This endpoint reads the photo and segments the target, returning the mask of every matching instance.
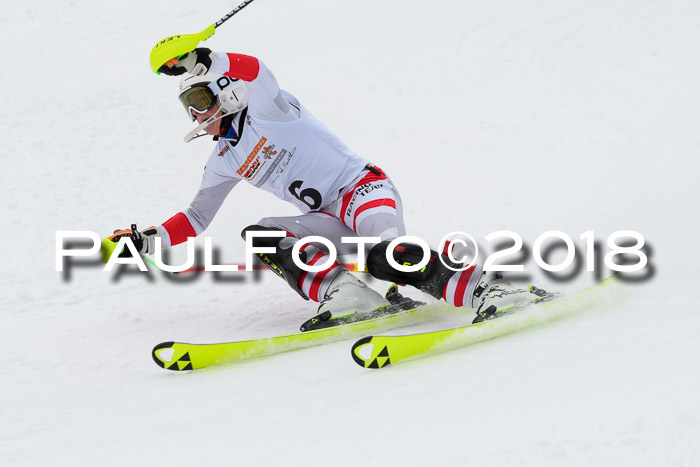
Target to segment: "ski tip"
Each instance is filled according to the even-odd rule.
[[[374,336],[368,336],[357,341],[353,346],[351,350],[351,354],[354,361],[363,368],[369,368],[378,369],[390,365],[390,360],[387,346],[380,348],[373,342]]]
[[[175,371],[186,371],[194,369],[192,359],[187,344],[181,344],[176,350],[175,346],[178,344],[174,342],[165,342],[155,346],[152,352],[152,356],[155,362],[162,368]]]
[[[161,343],[155,346],[152,351],[152,357],[156,364],[163,368],[174,370],[179,370],[179,367],[176,362],[172,365],[166,367],[166,365],[173,362],[174,350],[173,348],[174,342],[169,342]]]

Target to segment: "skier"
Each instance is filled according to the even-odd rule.
[[[464,306],[477,308],[477,322],[510,307],[543,299],[539,289],[518,289],[494,275],[486,275],[478,265],[456,272],[446,267],[433,250],[428,265],[418,272],[400,272],[388,264],[385,255],[389,241],[405,234],[401,199],[394,184],[384,171],[352,151],[317,119],[291,94],[280,89],[274,76],[264,63],[253,57],[235,53],[214,52],[206,48],[199,48],[181,57],[170,60],[158,71],[169,76],[180,76],[179,99],[196,127],[186,136],[185,141],[210,134],[217,143],[206,164],[200,188],[189,207],[161,224],[141,231],[127,229],[115,232],[112,240],[116,242],[123,236],[130,236],[141,254],[153,254],[156,236],[161,238],[163,248],[177,245],[205,230],[234,186],[243,180],[295,205],[304,214],[294,217],[267,217],[243,230],[243,237],[249,231],[273,230],[286,232],[285,237],[255,238],[254,246],[276,247],[276,253],[260,255],[266,264],[282,276],[300,296],[320,303],[318,314],[328,311],[342,314],[357,311],[369,311],[388,304],[387,300],[337,263],[320,272],[305,272],[292,261],[292,246],[303,237],[319,235],[331,241],[341,254],[349,253],[352,245],[341,242],[341,237],[377,237],[379,242],[366,248],[368,273],[379,279],[412,286],[458,307]],[[417,264],[423,257],[423,249],[416,245],[403,243],[393,251],[398,264]],[[323,264],[328,252],[309,243],[301,248],[300,258],[306,265]],[[443,256],[445,262],[455,268],[461,267]]]

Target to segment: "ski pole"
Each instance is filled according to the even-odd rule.
[[[169,60],[194,50],[201,41],[205,41],[215,33],[215,29],[239,12],[255,0],[246,0],[229,12],[216,22],[210,25],[201,32],[194,34],[179,35],[167,37],[156,44],[151,51],[150,56],[150,65],[153,72],[157,73],[159,68]]]
[[[236,14],[249,4],[253,2],[255,0],[245,0],[239,5],[227,14],[214,24],[215,28],[220,26],[226,21]]]

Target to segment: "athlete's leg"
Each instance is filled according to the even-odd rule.
[[[339,254],[348,254],[355,251],[354,244],[342,243],[342,237],[357,235],[331,214],[316,212],[294,217],[281,217],[261,219],[259,223],[244,230],[243,235],[252,230],[270,230],[285,231],[285,238],[260,238],[253,241],[253,246],[272,246],[276,248],[275,253],[258,255],[268,266],[287,280],[291,287],[303,297],[320,303],[318,313],[327,319],[333,314],[343,314],[356,311],[368,311],[387,304],[387,300],[353,276],[346,268],[334,261],[327,267],[320,271],[306,271],[293,262],[292,249],[296,243],[309,236],[322,236],[335,245]],[[326,264],[330,259],[327,247],[322,244],[304,244],[300,249],[299,260],[310,266]]]
[[[402,201],[398,192],[391,181],[380,169],[373,167],[362,172],[354,182],[350,184],[348,188],[342,192],[339,200],[323,210],[337,217],[352,231],[363,237],[378,237],[382,240],[390,240],[405,235]]]
[[[354,254],[355,250],[355,246],[350,243],[342,243],[342,237],[356,236],[357,234],[347,227],[334,216],[324,212],[310,212],[299,216],[283,217],[267,217],[259,220],[258,225],[285,231],[291,234],[292,237],[299,239],[310,236],[320,236],[325,238],[335,245],[337,251],[339,256],[350,255]],[[318,246],[326,253],[326,248],[320,245]]]
[[[335,261],[322,271],[304,271],[295,264],[292,258],[292,249],[300,239],[310,236],[323,236],[336,246],[337,253],[341,255],[353,253],[352,244],[344,244],[339,240],[344,236],[356,235],[336,218],[327,214],[319,213],[309,213],[304,215],[291,217],[270,217],[261,219],[258,224],[247,227],[242,233],[243,238],[250,231],[263,230],[285,231],[286,237],[258,237],[252,242],[255,247],[276,247],[276,253],[258,255],[265,264],[286,279],[290,286],[304,298],[319,302],[323,299],[331,283],[345,268]],[[329,251],[323,244],[316,243],[303,245],[300,250],[299,260],[309,266],[325,264],[329,259]]]
[[[367,250],[367,267],[371,275],[379,279],[415,286],[436,298],[441,298],[456,306],[472,306],[472,299],[482,274],[481,266],[473,266],[463,271],[455,271],[445,266],[445,263],[458,270],[462,265],[452,263],[445,255],[439,255],[436,251],[432,251],[428,265],[420,271],[409,273],[396,270],[386,259],[386,251],[390,241],[405,234],[402,201],[396,188],[389,178],[379,168],[374,171],[366,170],[341,197],[339,201],[328,209],[359,235],[365,237],[379,237],[381,241]],[[417,264],[423,257],[423,249],[416,245],[402,242],[394,251],[393,256],[398,264]]]

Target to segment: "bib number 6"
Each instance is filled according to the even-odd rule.
[[[308,206],[311,210],[315,210],[319,208],[322,202],[322,196],[318,191],[312,188],[306,188],[302,190],[301,188],[304,182],[301,180],[296,180],[288,188],[289,192],[296,198]]]

